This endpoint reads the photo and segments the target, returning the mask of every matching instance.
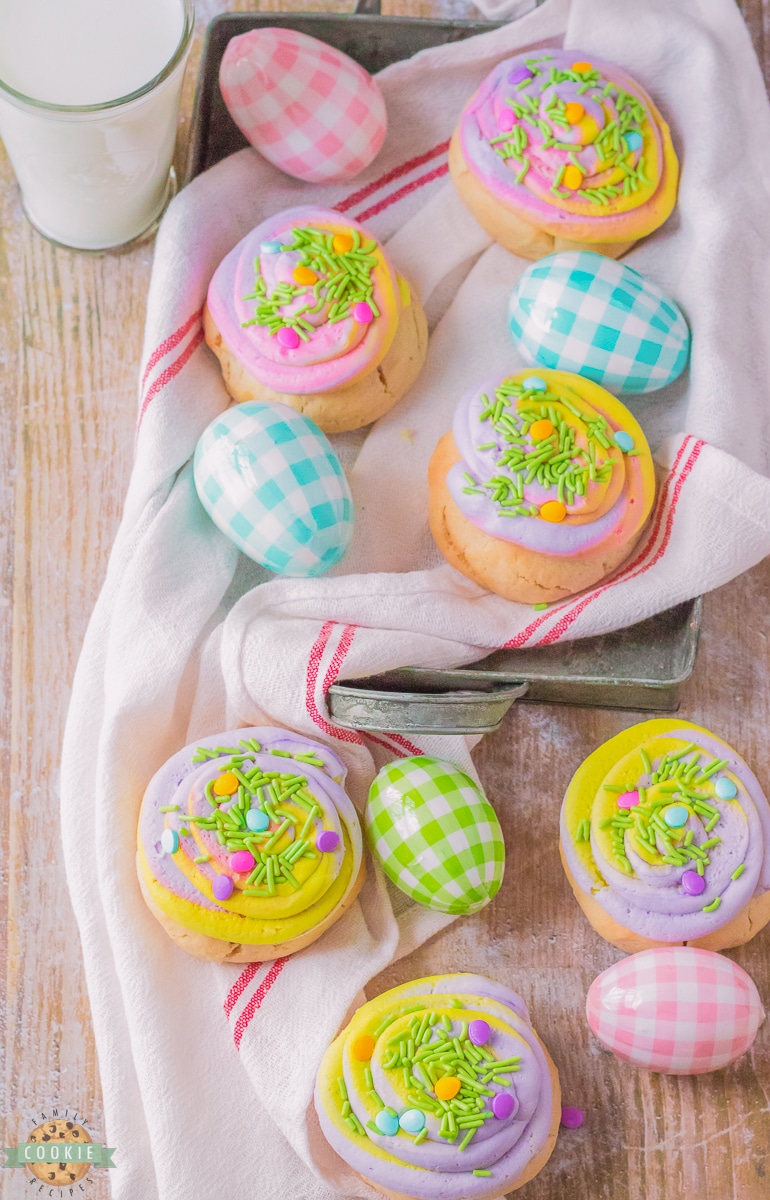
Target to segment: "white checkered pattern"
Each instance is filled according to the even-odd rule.
[[[590,987],[585,1005],[591,1031],[619,1058],[656,1072],[668,1074],[701,1074],[724,1067],[748,1051],[765,1014],[754,982],[740,966],[718,953],[686,946],[651,949],[628,957],[600,974]]]
[[[222,58],[219,87],[232,118],[250,142],[272,163],[291,176],[310,182],[330,182],[350,180],[373,161],[383,143],[387,125],[384,100],[376,83],[361,66],[334,48],[302,33],[286,29],[262,28],[231,39]]]

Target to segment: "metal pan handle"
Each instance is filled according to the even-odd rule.
[[[354,10],[354,14],[371,15],[381,15],[381,0],[357,0],[356,6]]]
[[[528,684],[524,682],[482,691],[463,690],[435,693],[376,690],[340,684],[333,684],[326,697],[332,720],[340,726],[361,731],[420,733],[452,735],[491,732],[498,728],[504,716],[514,701],[526,693]]]

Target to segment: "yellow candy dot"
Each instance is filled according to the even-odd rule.
[[[213,783],[213,794],[220,796],[227,796],[234,795],[238,790],[239,785],[238,780],[232,772],[225,772]]]
[[[434,1090],[437,1097],[441,1100],[448,1101],[455,1097],[461,1089],[461,1082],[459,1078],[452,1076],[448,1076],[440,1079],[436,1082]]]
[[[579,169],[571,163],[565,169],[561,182],[569,189],[574,191],[580,188],[583,177]]]
[[[318,277],[316,273],[311,269],[303,265],[299,265],[293,269],[293,277],[296,283],[305,286],[313,285],[317,281]]]
[[[580,74],[589,72],[593,70],[593,67],[591,63],[586,61],[579,61],[572,64],[571,69],[572,71]]]
[[[352,1055],[358,1061],[365,1062],[371,1060],[374,1050],[375,1044],[375,1040],[373,1036],[368,1034],[363,1034],[356,1038],[352,1045]]]
[[[339,254],[346,254],[353,248],[354,242],[353,238],[347,234],[336,234],[333,238],[332,246],[334,251]]]
[[[541,507],[539,513],[540,517],[546,521],[553,523],[559,523],[565,519],[566,515],[566,508],[564,504],[557,500],[545,502]]]
[[[549,419],[542,419],[534,422],[530,428],[530,436],[534,442],[539,442],[544,440],[550,436],[554,431],[554,425]]]
[[[578,102],[568,102],[565,106],[565,116],[567,121],[571,124],[576,124],[581,120],[584,115],[585,110],[583,105]]]

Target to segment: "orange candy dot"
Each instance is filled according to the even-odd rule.
[[[354,244],[354,240],[349,234],[337,234],[333,236],[332,246],[334,251],[339,254],[345,254],[352,250]]]
[[[318,277],[316,273],[311,269],[303,265],[299,265],[293,269],[293,277],[296,283],[305,286],[313,285],[317,281]]]
[[[238,780],[232,772],[225,772],[213,783],[213,794],[220,796],[227,796],[234,795],[238,790],[239,785]]]
[[[554,425],[549,419],[542,419],[534,422],[530,428],[530,436],[534,442],[539,442],[544,440],[550,436],[554,431]]]
[[[447,1101],[452,1099],[459,1093],[461,1086],[461,1082],[459,1078],[452,1076],[448,1076],[440,1079],[436,1082],[434,1090],[437,1097],[441,1100]]]
[[[540,509],[539,515],[543,519],[551,523],[559,523],[565,519],[566,515],[566,507],[561,501],[555,500],[544,502]]]
[[[580,74],[589,72],[593,70],[593,66],[590,62],[584,61],[579,61],[572,64],[571,69],[572,71]]]
[[[357,1061],[366,1062],[371,1060],[375,1046],[375,1040],[373,1036],[368,1034],[363,1034],[356,1038],[352,1045],[352,1055]]]
[[[561,182],[570,190],[574,191],[579,189],[581,185],[583,177],[579,169],[570,163],[565,169]]]
[[[565,116],[567,121],[571,124],[576,124],[583,118],[585,111],[584,106],[578,102],[568,102],[565,106]]]

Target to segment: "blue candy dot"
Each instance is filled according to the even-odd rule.
[[[666,809],[663,814],[663,818],[667,826],[671,828],[680,828],[686,824],[689,816],[689,811],[685,806],[679,805],[675,805]]]
[[[399,1119],[399,1125],[405,1132],[417,1134],[423,1129],[426,1123],[426,1119],[424,1113],[418,1109],[410,1109],[402,1113]]]
[[[624,135],[624,139],[628,150],[633,151],[639,149],[642,144],[642,136],[639,132],[631,130]]]
[[[261,241],[260,248],[260,254],[274,254],[283,252],[284,247],[281,242],[275,240]]]
[[[524,379],[522,385],[526,389],[530,390],[543,391],[547,391],[547,384],[540,376],[532,376]]]
[[[179,837],[177,831],[167,828],[163,830],[161,837],[161,844],[164,851],[169,854],[173,854],[178,850],[179,842]]]
[[[720,777],[715,784],[715,790],[716,794],[720,799],[729,800],[734,798],[737,794],[737,787],[733,781],[725,777]]]
[[[256,832],[262,832],[269,827],[270,821],[266,813],[257,808],[252,808],[246,812],[246,822],[249,829]]]
[[[381,1134],[388,1136],[393,1136],[398,1132],[399,1126],[399,1119],[382,1109],[375,1117],[375,1123]]]
[[[626,431],[617,431],[614,435],[614,440],[617,445],[622,451],[627,452],[631,451],[634,447],[634,440]]]

